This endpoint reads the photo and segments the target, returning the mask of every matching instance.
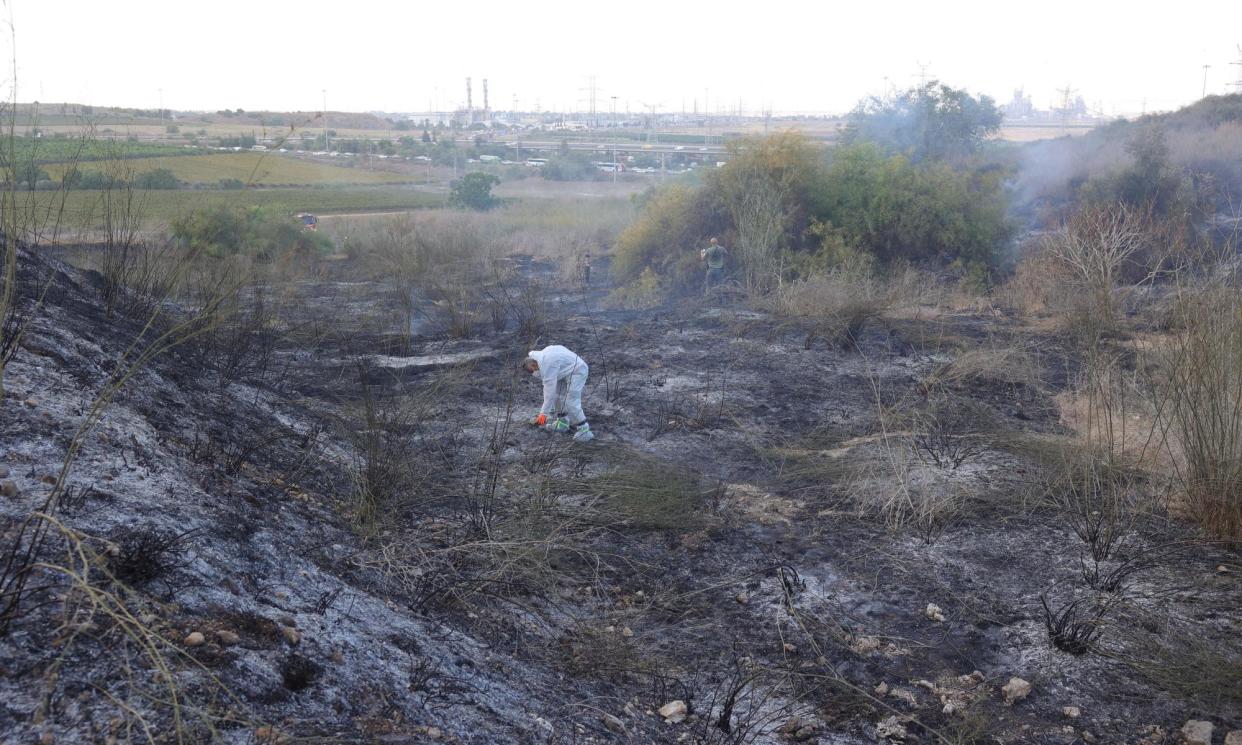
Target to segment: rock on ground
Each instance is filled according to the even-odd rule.
[[[1212,738],[1214,727],[1211,722],[1199,720],[1189,720],[1183,726],[1181,730],[1183,740],[1189,745],[1212,745]]]
[[[665,704],[659,710],[660,716],[670,723],[678,723],[684,720],[686,717],[688,709],[686,703],[681,700],[675,700]]]
[[[1011,677],[1008,683],[1001,688],[1005,703],[1011,705],[1016,702],[1025,698],[1030,694],[1032,687],[1028,681],[1017,677]]]

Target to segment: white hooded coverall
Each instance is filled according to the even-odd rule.
[[[587,420],[582,408],[582,396],[589,372],[587,363],[570,350],[560,345],[551,345],[540,351],[530,351],[529,355],[539,363],[537,374],[543,382],[543,402],[539,413],[554,416],[562,412],[556,410],[558,398],[564,397],[563,411],[567,414],[570,425],[578,426]]]

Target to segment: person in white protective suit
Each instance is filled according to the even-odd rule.
[[[584,443],[594,438],[582,406],[582,395],[588,378],[589,370],[586,362],[570,350],[560,345],[551,345],[540,351],[530,351],[523,362],[523,368],[543,383],[543,402],[539,413],[528,422],[534,426],[543,426],[547,431],[560,433],[574,431],[573,440]]]

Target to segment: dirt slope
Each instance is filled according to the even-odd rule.
[[[1018,333],[1013,321],[971,314],[870,324],[853,347],[805,343],[805,334],[762,313],[698,302],[647,311],[601,311],[600,292],[555,295],[540,340],[577,349],[592,365],[586,407],[599,439],[585,447],[521,425],[538,403],[537,385],[512,373],[527,344],[510,328],[455,342],[427,324],[409,343],[391,320],[391,301],[379,287],[328,278],[301,287],[303,322],[345,314],[379,319],[346,335],[279,344],[267,374],[224,381],[218,359],[183,346],[138,372],[83,441],[57,515],[101,557],[91,579],[111,591],[154,636],[142,636],[106,613],[89,613],[58,568],[39,572],[45,584],[0,639],[0,731],[9,741],[104,742],[110,733],[122,741],[173,740],[176,724],[146,649],[155,647],[181,692],[183,741],[251,742],[272,730],[316,742],[779,742],[862,743],[905,736],[907,742],[1157,742],[1193,717],[1242,728],[1236,693],[1211,689],[1192,694],[1140,676],[1122,661],[1160,641],[1197,638],[1222,659],[1242,659],[1238,638],[1242,597],[1236,554],[1197,545],[1135,576],[1120,593],[1095,650],[1079,657],[1051,647],[1039,595],[1058,605],[1083,594],[1080,540],[1032,496],[1040,463],[1021,442],[1061,434],[1051,365],[1038,385],[980,377],[952,385],[949,402],[987,423],[988,444],[954,467],[905,456],[897,469],[882,433],[904,411],[922,407],[922,384],[958,351]],[[76,429],[141,324],[100,315],[92,278],[27,258],[24,264],[61,272],[5,380],[10,392],[0,404],[0,462],[21,492],[0,502],[6,533],[42,504]],[[370,538],[359,536],[354,470],[360,463],[359,410],[420,401],[419,417],[400,421],[401,460],[417,472],[376,477],[417,485],[387,502]],[[961,492],[963,507],[933,529],[888,531],[856,506],[901,482]],[[1134,524],[1126,552],[1195,537],[1185,524],[1154,516]],[[43,552],[56,565],[76,543],[53,530]],[[657,710],[676,699],[688,703],[689,718],[669,724]],[[1009,704],[1001,689],[1014,676],[1031,683],[1030,694]]]

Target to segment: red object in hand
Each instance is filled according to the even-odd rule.
[[[536,418],[534,423],[538,426],[543,426],[547,423],[547,418],[546,414],[540,413]]]

